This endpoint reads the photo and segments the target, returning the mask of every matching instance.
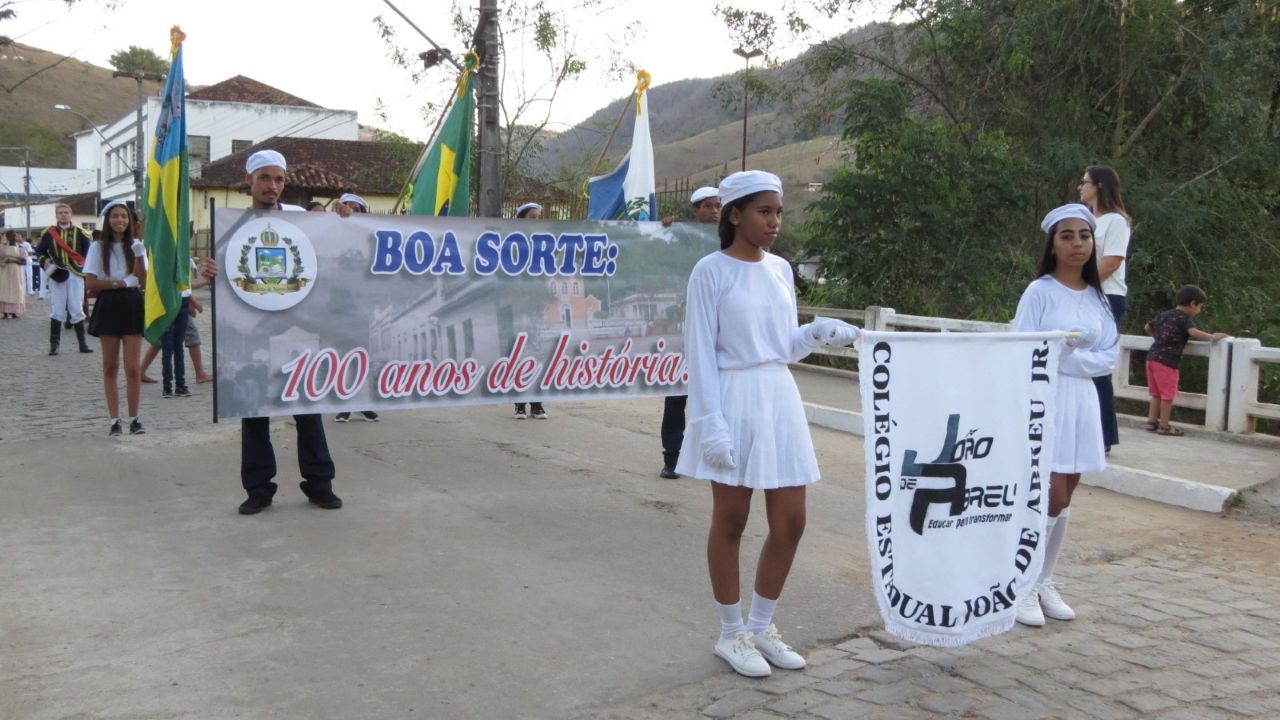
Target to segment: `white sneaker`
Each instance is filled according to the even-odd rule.
[[[1025,625],[1037,627],[1044,626],[1046,621],[1038,600],[1038,593],[1036,588],[1031,588],[1025,596],[1018,600],[1016,608],[1016,621]]]
[[[766,630],[751,637],[755,647],[768,662],[781,669],[796,670],[804,668],[806,664],[805,659],[784,642],[775,626],[771,624]]]
[[[744,632],[736,635],[731,638],[723,638],[716,643],[714,650],[715,654],[729,663],[736,672],[746,677],[767,677],[771,675],[771,669],[759,650],[753,645],[749,636]]]
[[[1069,621],[1075,619],[1076,615],[1075,611],[1063,601],[1053,581],[1049,580],[1036,586],[1039,599],[1039,604],[1045,616],[1057,620]]]

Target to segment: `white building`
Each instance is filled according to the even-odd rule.
[[[197,176],[202,165],[274,136],[358,140],[359,130],[356,111],[327,109],[244,76],[235,77],[187,94],[186,104],[190,173]],[[145,175],[145,161],[139,167],[137,147],[138,114],[136,110],[113,122],[75,134],[77,170],[101,170],[101,196],[103,201],[119,198],[133,199],[135,191],[135,168]],[[142,107],[143,160],[150,150],[161,103],[160,96],[147,97]]]

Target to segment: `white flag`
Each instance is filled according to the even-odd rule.
[[[638,74],[636,97],[637,112],[629,158],[629,163],[623,184],[623,193],[625,201],[625,219],[644,221],[657,220],[656,195],[656,186],[652,144],[649,129],[647,92],[650,82],[650,75],[641,69]]]
[[[1015,620],[1017,599],[1031,591],[1042,565],[1052,451],[1054,407],[1062,333],[915,333],[863,331],[859,340],[860,380],[865,427],[867,508],[866,524],[874,588],[886,630],[911,642],[954,647],[1010,630]]]

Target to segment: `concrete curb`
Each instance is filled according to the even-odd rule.
[[[1233,489],[1211,484],[1195,482],[1150,471],[1111,464],[1103,473],[1086,474],[1081,478],[1084,484],[1166,504],[1200,511],[1221,513],[1236,493]],[[814,425],[862,437],[864,433],[863,415],[857,412],[806,402],[805,411],[807,420]]]

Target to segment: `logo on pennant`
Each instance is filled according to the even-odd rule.
[[[971,429],[964,438],[958,438],[960,414],[951,414],[948,418],[944,442],[936,459],[928,463],[920,463],[916,450],[905,450],[902,462],[901,489],[913,491],[909,517],[910,526],[916,534],[923,536],[925,529],[955,529],[968,524],[962,515],[973,505],[985,511],[1013,506],[1017,487],[1004,484],[970,485],[967,462],[984,459],[990,454],[994,441],[993,437],[977,437],[978,429]],[[945,507],[947,514],[945,518],[926,521],[930,508],[935,505]],[[939,486],[919,487],[921,481],[944,481],[949,484]]]

